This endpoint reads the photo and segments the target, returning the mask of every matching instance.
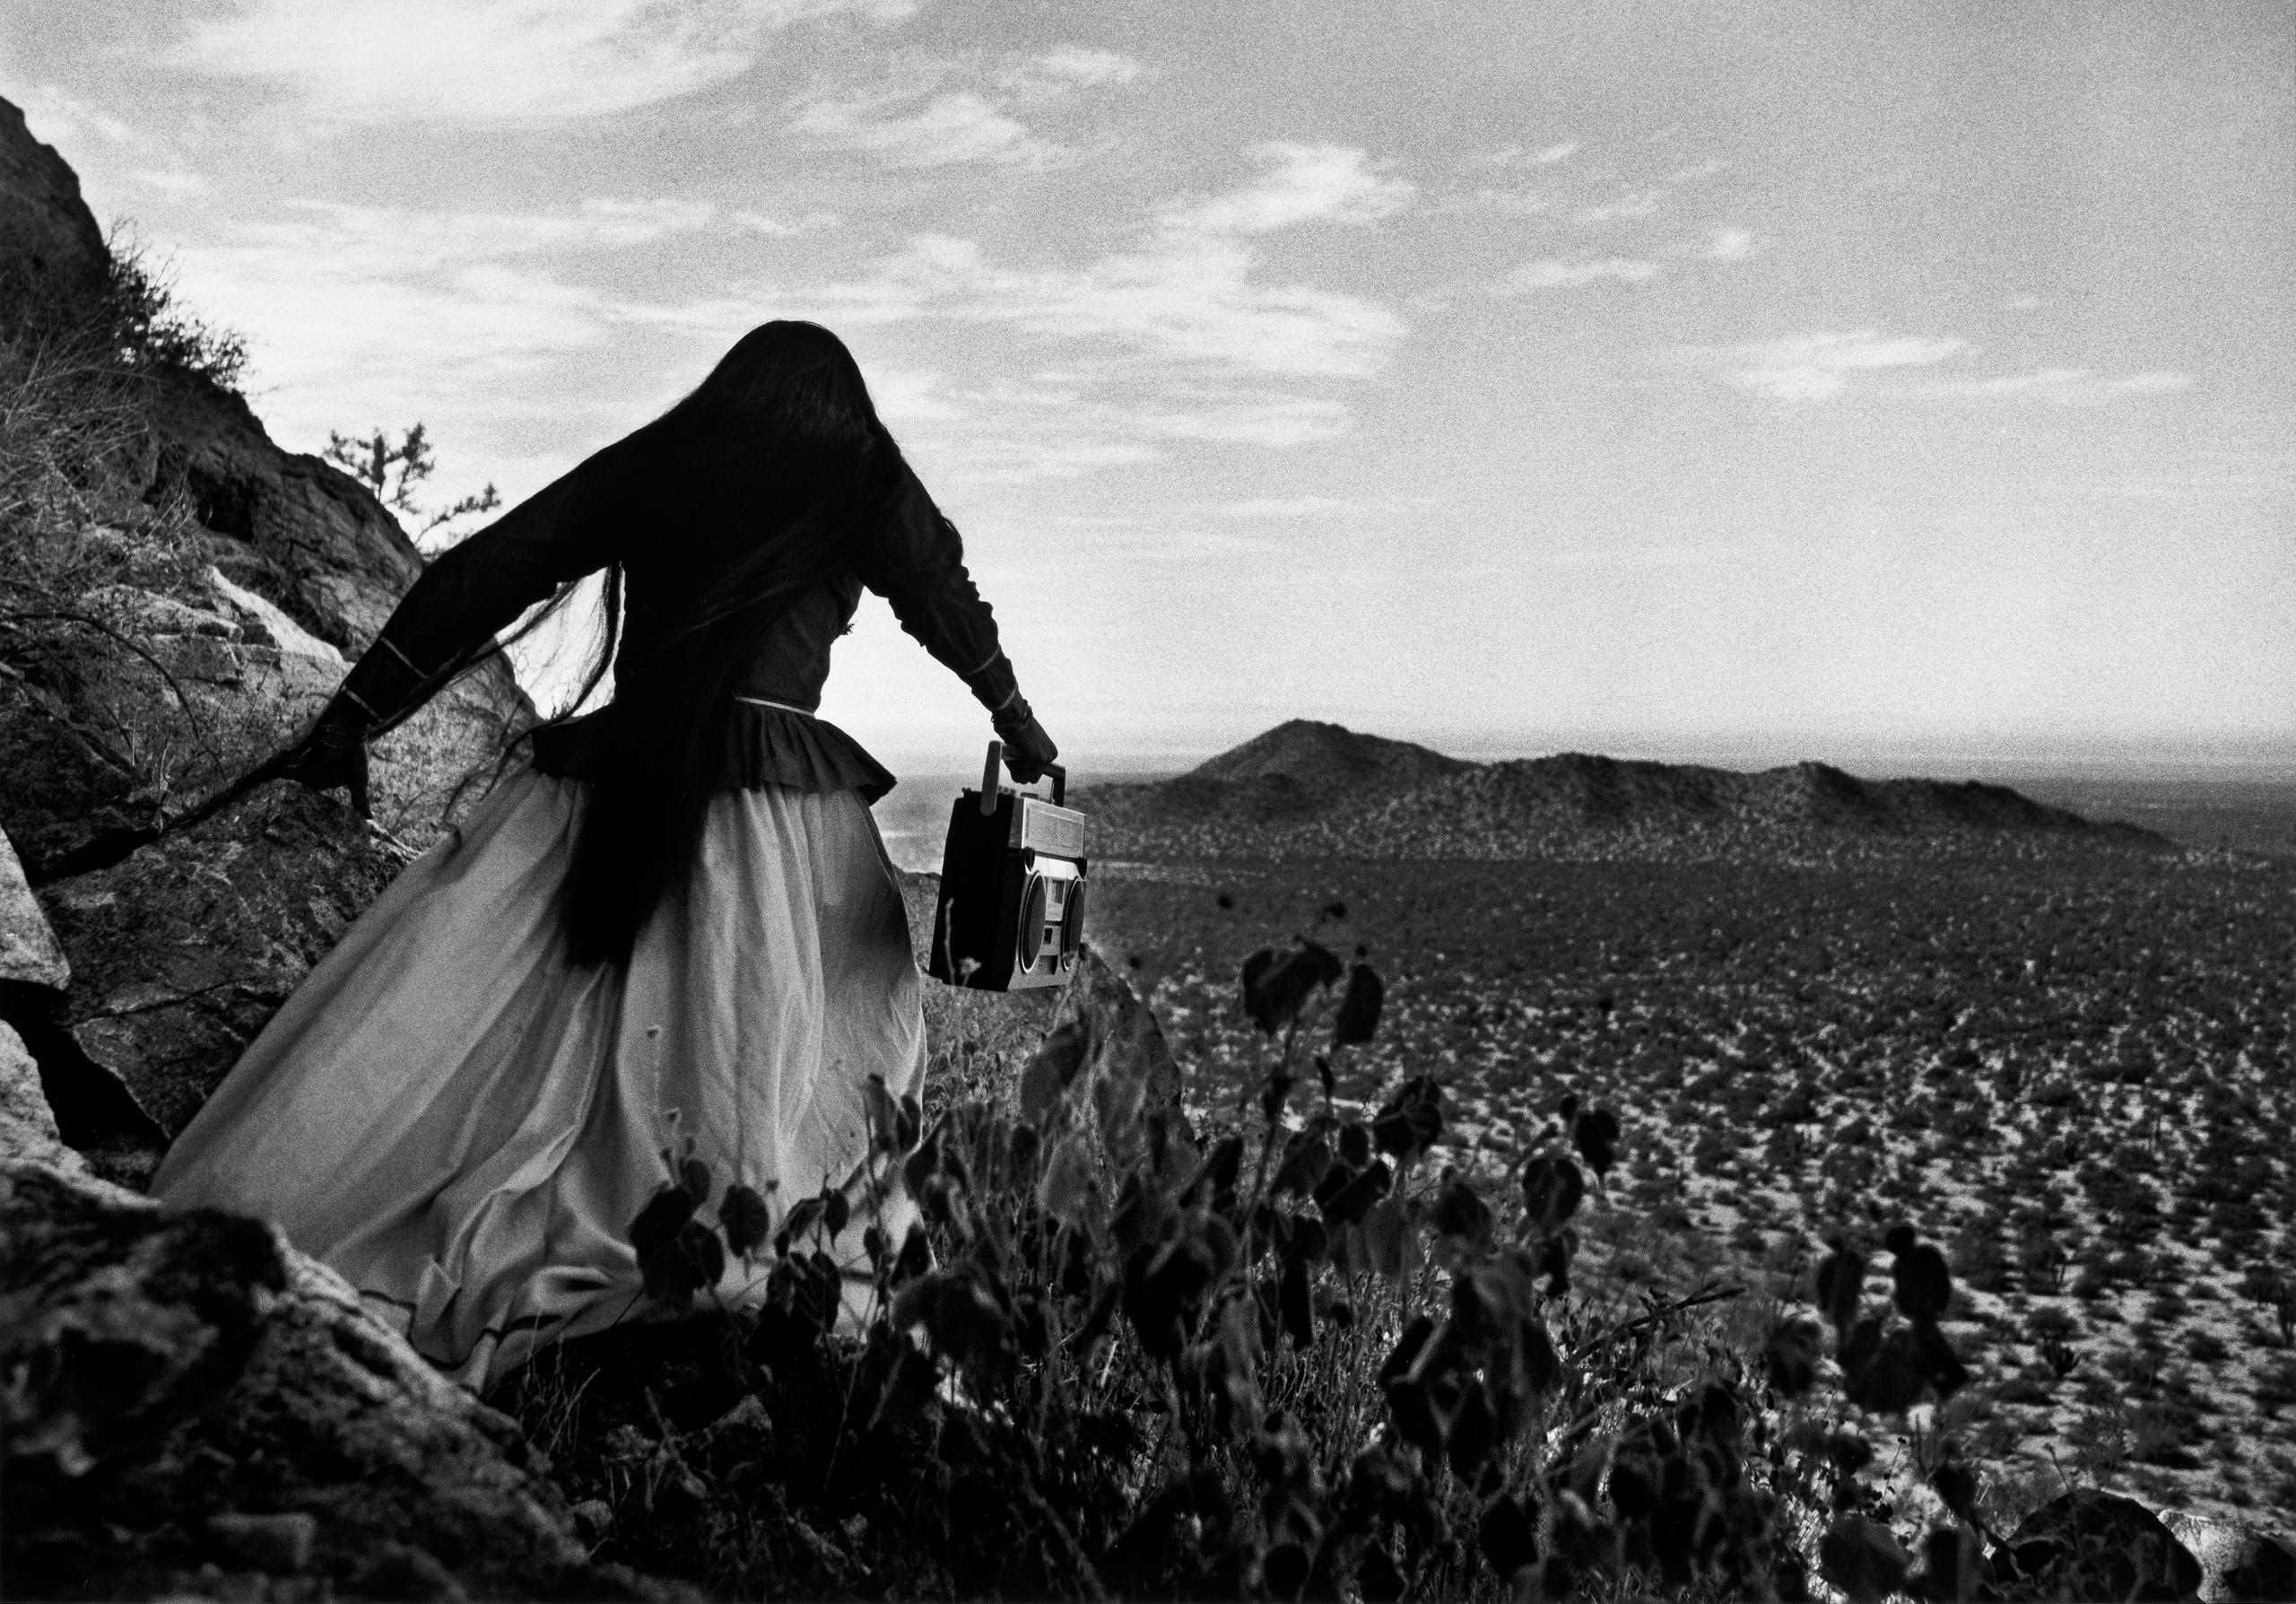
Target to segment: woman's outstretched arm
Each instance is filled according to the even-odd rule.
[[[439,689],[524,611],[550,595],[559,585],[605,565],[604,519],[567,518],[579,468],[519,503],[483,530],[441,554],[424,569],[343,684],[338,695],[378,728],[396,723]]]
[[[578,468],[521,502],[484,529],[433,559],[413,585],[311,728],[276,761],[278,772],[317,789],[347,788],[359,812],[368,813],[364,744],[372,735],[398,724],[472,662],[498,632],[561,584],[604,566],[611,558],[612,519],[587,511],[594,498],[581,497],[586,511],[574,516]]]
[[[964,564],[961,538],[905,464],[893,512],[855,567],[867,588],[887,599],[902,628],[962,680],[989,713],[993,725],[1005,744],[1014,778],[1025,783],[1038,778],[1058,752],[1021,693],[1016,673],[1003,650],[990,605],[980,596]]]

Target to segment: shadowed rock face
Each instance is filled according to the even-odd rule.
[[[422,568],[422,555],[366,488],[317,458],[282,450],[243,400],[194,371],[147,366],[110,376],[94,397],[24,388],[51,409],[101,405],[118,447],[80,462],[71,497],[9,507],[0,548],[5,610],[47,616],[39,637],[0,622],[0,824],[28,874],[31,902],[0,872],[0,1009],[35,1054],[68,1140],[141,1149],[103,1157],[105,1172],[131,1181],[148,1170],[158,1129],[178,1130],[286,994],[415,850],[429,845],[482,794],[509,729],[531,719],[532,708],[499,661],[457,684],[375,749],[376,834],[335,802],[274,785],[221,818],[96,872],[57,879],[43,867],[105,832],[143,828],[222,787],[286,743],[324,702]],[[0,385],[29,387],[23,351],[109,349],[106,244],[64,159],[30,138],[18,109],[0,100],[0,270],[20,275],[0,311]],[[44,910],[57,939],[44,950],[14,934]]]
[[[626,1572],[591,1565],[562,1503],[513,1424],[437,1375],[333,1274],[294,1251],[267,1223],[212,1211],[170,1214],[99,1174],[145,1174],[166,1130],[178,1129],[300,977],[405,861],[405,850],[331,799],[274,785],[220,816],[91,874],[43,880],[37,864],[111,825],[142,825],[274,749],[328,693],[421,568],[420,554],[370,495],[323,462],[279,450],[242,401],[193,374],[163,370],[118,380],[135,444],[93,459],[107,479],[74,486],[71,514],[14,509],[4,533],[12,613],[37,580],[46,607],[87,621],[39,638],[0,633],[0,1588],[6,1597],[660,1597],[663,1591]],[[93,343],[108,270],[104,243],[68,167],[0,101],[0,271],[14,272],[39,337]],[[376,773],[378,814],[410,838],[436,837],[448,797],[473,768],[491,764],[503,724],[531,710],[499,667],[396,736]],[[18,324],[0,328],[0,384],[22,380]],[[58,595],[55,575],[103,575]]]
[[[81,487],[88,523],[54,536],[152,548],[182,560],[149,597],[63,598],[112,629],[84,631],[69,663],[48,663],[28,683],[0,683],[0,822],[32,864],[107,826],[147,822],[149,778],[124,772],[105,751],[170,743],[184,749],[175,800],[240,771],[303,722],[340,679],[344,665],[314,656],[317,642],[352,658],[370,641],[424,563],[421,553],[367,489],[319,458],[282,450],[243,400],[196,373],[165,368],[143,371],[132,388],[142,444],[107,459],[109,482]],[[19,108],[0,100],[0,264],[34,275],[29,294],[45,320],[97,319],[109,260],[101,234],[62,157],[30,137]],[[481,669],[378,747],[377,816],[397,834],[422,845],[434,838],[471,771],[495,759],[506,728],[533,716],[506,666],[497,661]],[[230,588],[276,607],[297,629],[289,641],[255,624]],[[126,730],[109,710],[125,706]]]
[[[52,921],[74,962],[75,981],[62,1020],[86,1057],[115,1073],[170,1138],[187,1124],[265,1022],[406,860],[335,799],[282,784],[196,828],[144,848],[117,866],[43,888]]]
[[[419,552],[366,490],[319,458],[281,451],[240,399],[191,374],[162,373],[149,380],[151,453],[134,480],[115,487],[126,505],[189,506],[188,523],[133,512],[131,538],[159,529],[178,546],[191,577],[169,590],[111,587],[87,609],[115,633],[87,632],[72,663],[24,693],[0,697],[0,817],[30,860],[53,855],[100,828],[149,818],[136,778],[105,760],[103,745],[132,745],[136,729],[185,748],[179,798],[219,784],[275,748],[317,710],[422,568]],[[378,818],[396,833],[423,845],[467,802],[467,778],[494,763],[507,733],[534,716],[505,663],[487,662],[376,746],[374,777]],[[265,626],[263,608],[291,625],[287,632]],[[93,728],[112,737],[92,745],[80,733]]]
[[[267,1224],[207,1209],[174,1215],[89,1174],[55,1138],[13,1033],[0,1029],[0,1495],[9,1513],[0,1542],[0,1591],[12,1597],[664,1597],[664,1590],[619,1568],[592,1565],[564,1505],[514,1424],[436,1374],[331,1272],[296,1253]]]
[[[104,291],[108,271],[108,255],[102,232],[83,201],[76,175],[56,150],[32,138],[21,109],[0,99],[0,257],[14,256],[22,266],[43,278],[65,295],[92,298]]]

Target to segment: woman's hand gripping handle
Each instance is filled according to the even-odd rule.
[[[1041,778],[1058,755],[1058,749],[1024,700],[1017,697],[992,720],[994,730],[1003,744],[1006,766],[1016,782],[1028,785]]]

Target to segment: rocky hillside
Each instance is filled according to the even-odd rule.
[[[330,1273],[262,1223],[205,1210],[170,1216],[136,1191],[169,1133],[179,1129],[304,972],[457,806],[527,703],[503,670],[480,676],[396,736],[376,767],[378,828],[337,802],[283,784],[115,863],[64,877],[44,867],[108,827],[150,824],[282,745],[335,685],[422,567],[422,555],[371,495],[323,462],[280,449],[228,381],[231,346],[169,309],[165,292],[110,252],[68,166],[0,100],[0,1590],[12,1597],[676,1597],[680,1592],[589,1558],[591,1541],[516,1423],[439,1377]]]
[[[66,1133],[118,1176],[133,1179],[198,1104],[299,978],[397,869],[474,798],[507,730],[533,711],[505,667],[497,663],[454,688],[377,749],[374,829],[334,800],[272,786],[220,817],[94,871],[62,877],[48,866],[106,831],[156,824],[283,745],[335,686],[423,565],[417,548],[367,489],[319,458],[283,450],[233,388],[236,348],[180,309],[131,257],[114,254],[62,156],[30,137],[20,109],[0,100],[0,823],[15,885],[31,884],[61,943],[51,983],[0,980],[0,1012],[32,1050]]]
[[[423,564],[417,548],[367,489],[321,459],[279,448],[242,398],[200,368],[198,346],[161,308],[155,336],[149,280],[114,258],[64,159],[30,137],[20,109],[0,100],[0,822],[35,864],[104,825],[137,823],[239,770],[311,710],[370,641]],[[435,834],[472,765],[494,750],[505,722],[531,712],[506,667],[494,664],[407,725],[378,752],[378,820],[418,846]]]
[[[1419,745],[1353,733],[1335,725],[1291,721],[1170,780],[1079,789],[1075,803],[1093,817],[1097,852],[1116,859],[1352,857],[1393,859],[1698,860],[1765,856],[1796,859],[1977,851],[2028,853],[2074,849],[2155,850],[2170,843],[2131,826],[2096,824],[1995,785],[1918,780],[1866,780],[1815,762],[1752,773],[1573,754],[1482,764],[1448,757]]]

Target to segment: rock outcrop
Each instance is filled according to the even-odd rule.
[[[29,1161],[46,1163],[66,1173],[83,1174],[87,1167],[76,1152],[64,1146],[55,1115],[42,1091],[39,1068],[18,1033],[4,1023],[0,1023],[0,1165]]]
[[[179,806],[229,780],[284,743],[317,710],[422,569],[421,554],[366,490],[318,458],[281,452],[239,399],[190,374],[159,373],[147,381],[153,449],[144,482],[116,487],[142,499],[108,521],[57,532],[56,539],[127,549],[117,563],[141,583],[113,580],[73,596],[69,608],[87,620],[67,662],[50,658],[22,679],[0,684],[0,819],[36,865],[109,826],[148,823],[159,806]],[[377,818],[396,834],[426,844],[468,803],[471,778],[493,763],[508,733],[533,716],[505,663],[484,664],[377,745],[374,771]]]
[[[499,666],[409,725],[377,756],[378,829],[339,801],[280,784],[112,864],[61,878],[41,868],[109,827],[147,825],[276,748],[333,688],[422,567],[421,554],[366,490],[319,460],[280,450],[239,398],[180,365],[119,359],[109,254],[68,166],[0,101],[0,1567],[7,1597],[661,1597],[654,1583],[591,1561],[569,1510],[515,1424],[437,1374],[336,1277],[260,1221],[210,1211],[170,1213],[111,1178],[138,1181],[274,1009],[419,843],[436,836],[527,704]],[[57,381],[57,352],[78,353],[91,380]]]
[[[592,1565],[565,1503],[515,1424],[442,1378],[364,1308],[348,1286],[259,1221],[203,1209],[176,1214],[98,1178],[60,1141],[17,1036],[0,1024],[0,1497],[8,1513],[0,1544],[0,1591],[11,1597],[404,1598],[660,1598],[664,1590],[622,1569]]]
[[[118,1078],[170,1138],[182,1129],[268,1017],[407,860],[404,851],[357,819],[341,801],[283,784],[266,789],[213,820],[143,848],[121,863],[43,889],[51,918],[74,963],[75,981],[61,1017],[79,1050]]]
[[[56,150],[31,138],[21,108],[0,99],[0,266],[12,257],[20,269],[48,281],[66,296],[91,298],[101,294],[107,282],[109,257],[103,234],[82,198],[77,176]]]
[[[423,565],[420,552],[369,490],[319,458],[282,451],[240,397],[189,375],[172,374],[155,386],[152,417],[157,446],[147,497],[183,496],[201,528],[217,538],[205,544],[218,580],[273,606],[313,641],[352,658],[370,642]],[[470,774],[493,762],[508,731],[532,718],[532,707],[499,659],[480,667],[378,745],[374,757],[377,817],[397,834],[425,843],[468,802]],[[290,728],[316,709],[344,671],[333,665],[289,686]],[[296,649],[283,641],[277,649],[291,658]]]
[[[68,506],[40,509],[37,536],[12,533],[9,550],[64,546],[74,570],[134,575],[11,611],[72,611],[83,616],[68,663],[47,657],[0,677],[0,818],[30,863],[42,860],[106,825],[147,822],[155,807],[198,794],[283,742],[341,677],[340,656],[363,650],[423,565],[422,554],[368,489],[319,458],[282,450],[240,397],[179,364],[145,363],[98,397],[42,393],[48,405],[98,405],[133,438],[73,485]],[[5,309],[11,345],[108,333],[106,242],[63,158],[30,136],[21,109],[0,100],[0,265],[22,276]],[[505,665],[496,661],[474,674],[378,747],[377,816],[401,837],[426,843],[471,793],[464,781],[497,755],[505,730],[533,713]],[[0,362],[0,381],[33,384],[22,362]],[[135,758],[161,745],[170,749],[157,768]]]
[[[18,857],[5,833],[0,833],[0,986],[35,988],[61,994],[70,983],[70,966],[62,949],[27,883]]]
[[[494,662],[452,688],[376,748],[373,776],[378,832],[331,802],[275,785],[200,828],[162,839],[126,861],[63,876],[63,858],[91,842],[151,827],[230,781],[289,741],[331,693],[422,569],[422,555],[367,489],[325,461],[281,449],[241,397],[170,357],[125,355],[106,242],[63,158],[31,138],[18,109],[0,100],[0,384],[10,404],[0,433],[0,824],[24,873],[0,872],[0,1011],[30,1046],[66,1139],[95,1152],[105,1174],[134,1181],[308,968],[408,857],[442,834],[483,789],[509,731],[533,715],[504,664]],[[57,352],[75,353],[82,379],[58,380]],[[35,924],[57,939],[26,946]]]

